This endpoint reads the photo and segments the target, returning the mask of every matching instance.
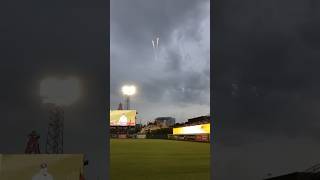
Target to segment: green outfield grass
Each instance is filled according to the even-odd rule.
[[[110,139],[110,166],[111,180],[210,180],[210,143],[202,143],[181,141],[167,140],[139,139]]]

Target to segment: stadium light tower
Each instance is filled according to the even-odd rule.
[[[45,150],[47,154],[63,154],[63,141],[64,119],[64,107],[68,106],[72,104],[79,98],[80,94],[80,85],[79,81],[75,78],[68,78],[64,80],[53,78],[47,78],[42,81],[40,85],[40,95],[42,99],[43,103],[49,106],[50,120],[48,127],[46,146],[46,150]]]
[[[136,95],[136,87],[133,85],[125,85],[123,86],[122,87],[122,92],[126,99],[126,109],[129,110],[130,108],[130,97],[134,95],[135,93]]]

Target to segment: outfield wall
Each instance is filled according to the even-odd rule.
[[[198,141],[196,142],[210,142],[210,123],[208,123],[204,124],[194,125],[181,127],[173,128],[173,133],[169,135],[168,134],[168,139],[175,140]]]
[[[168,134],[168,139],[173,140],[191,141],[200,142],[210,142],[210,134],[206,134],[190,135],[178,135],[170,134],[169,136]]]

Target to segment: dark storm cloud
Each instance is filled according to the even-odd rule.
[[[240,179],[260,179],[265,170],[281,173],[290,172],[296,170],[305,170],[299,168],[311,166],[305,161],[315,160],[316,156],[310,156],[291,162],[284,163],[287,169],[283,170],[274,166],[280,161],[276,158],[292,150],[285,149],[281,144],[286,144],[292,148],[300,148],[298,143],[319,140],[319,114],[317,108],[319,104],[319,55],[319,37],[318,30],[319,24],[317,20],[320,14],[314,9],[320,5],[317,1],[235,1],[231,0],[217,2],[217,9],[214,21],[214,42],[215,46],[214,57],[214,81],[215,113],[220,122],[216,122],[216,131],[218,154],[217,162],[225,165],[232,162],[224,159],[229,156],[231,151],[243,151],[246,146],[251,146],[247,150],[252,153],[258,149],[261,143],[266,145],[265,152],[261,152],[256,160],[252,157],[237,155],[237,161],[242,162],[232,167],[232,173],[220,169],[217,174],[225,179],[233,179],[230,174],[237,174]],[[268,158],[273,160],[273,164],[269,163],[261,166],[255,172],[243,169],[244,165],[249,167],[265,162]],[[300,154],[308,154],[309,148],[300,149]],[[277,153],[271,150],[278,147]],[[298,156],[298,150],[293,153]],[[318,145],[313,145],[318,149]],[[246,164],[249,160],[251,164]]]
[[[119,34],[121,34],[123,39],[119,39],[130,44],[140,41],[144,39],[150,41],[147,43],[151,44],[151,38],[157,34],[163,35],[164,40],[167,40],[165,35],[171,32],[177,24],[184,20],[192,15],[198,16],[200,14],[194,13],[190,13],[190,10],[195,9],[202,2],[207,2],[203,0],[197,1],[190,0],[186,1],[179,0],[173,1],[168,0],[160,1],[137,0],[133,1],[122,0],[118,1],[111,1],[111,19],[112,23],[111,30],[116,27]]]
[[[181,69],[182,64],[181,60],[182,56],[177,52],[173,50],[169,50],[167,60],[167,64],[166,69],[167,71],[179,73],[179,72]]]
[[[33,130],[37,130],[41,135],[41,151],[44,152],[48,121],[48,108],[41,103],[39,89],[41,80],[48,77],[64,78],[68,76],[73,76],[79,79],[83,88],[81,98],[72,106],[65,109],[65,153],[85,153],[90,161],[90,165],[86,168],[89,179],[95,179],[98,175],[103,178],[106,165],[106,129],[102,128],[106,121],[106,107],[108,94],[106,94],[107,72],[106,36],[107,30],[107,1],[95,2],[90,3],[82,1],[73,2],[69,1],[55,1],[49,2],[39,1],[35,2],[19,1],[1,2],[1,41],[0,45],[1,53],[0,79],[3,85],[1,92],[2,96],[0,105],[1,109],[0,148],[0,153],[24,153],[27,135]]]
[[[146,100],[151,102],[158,101],[162,99],[165,94],[168,99],[168,103],[176,103],[178,106],[184,104],[207,104],[208,99],[204,99],[207,97],[207,90],[209,87],[208,81],[202,79],[206,79],[199,73],[195,73],[189,74],[185,73],[181,76],[177,75],[176,77],[168,79],[152,79],[148,83],[142,84],[142,88],[145,94]],[[160,89],[159,87],[165,87]]]
[[[209,36],[209,1],[206,0],[198,1],[189,0],[185,1],[159,1],[139,0],[135,1],[121,0],[114,0],[111,4],[111,103],[115,109],[122,98],[119,92],[122,84],[131,83],[138,85],[138,94],[133,98],[132,103],[135,107],[139,109],[139,118],[146,119],[150,119],[155,118],[154,110],[159,108],[164,113],[169,111],[179,119],[183,120],[198,115],[203,115],[197,110],[182,117],[178,112],[183,110],[188,111],[192,106],[196,109],[198,105],[203,105],[202,109],[208,113],[209,109]],[[156,59],[154,54],[151,40],[156,38],[156,35],[160,37],[159,44],[159,48],[155,49],[157,55]],[[150,104],[153,104],[154,109],[150,109]],[[175,106],[177,114],[173,113]]]
[[[243,103],[248,102],[245,100],[251,100],[246,108],[255,112],[256,104],[263,105],[264,108],[257,108],[257,110],[262,110],[266,116],[269,112],[270,108],[280,111],[278,115],[283,115],[282,111],[289,106],[299,106],[291,108],[295,109],[301,106],[301,109],[306,109],[302,106],[309,106],[305,103],[300,104],[295,97],[300,95],[301,96],[317,98],[317,94],[314,89],[320,87],[315,83],[316,73],[316,66],[317,62],[311,57],[305,57],[305,55],[314,54],[313,50],[306,47],[306,42],[301,35],[300,28],[303,28],[305,21],[282,25],[268,19],[271,17],[256,12],[253,16],[256,16],[256,20],[249,24],[246,32],[239,32],[238,29],[228,29],[224,33],[228,36],[230,40],[225,42],[225,46],[219,46],[220,54],[225,58],[227,58],[225,62],[217,61],[217,63],[222,63],[217,70],[217,75],[224,79],[224,81],[220,81],[230,94],[230,87],[234,83],[231,81],[238,81],[239,90],[241,86],[248,87],[253,84],[255,88],[260,89],[264,93],[260,96],[254,97],[248,88],[241,92],[242,97],[235,98],[231,96],[227,99],[235,103]],[[279,122],[280,116],[276,119],[269,119],[268,123]],[[234,49],[237,45],[237,52],[230,53],[230,49]],[[291,28],[292,32],[283,31]],[[238,27],[234,21],[233,27]],[[238,25],[243,29],[243,24]],[[244,45],[238,46],[239,43],[243,43]],[[277,13],[276,9],[271,9]],[[244,121],[243,125],[248,124]],[[242,109],[238,112],[244,112]],[[286,106],[282,105],[287,102]],[[228,61],[228,65],[224,64]]]

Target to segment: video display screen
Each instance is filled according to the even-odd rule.
[[[177,128],[173,128],[173,134],[176,135],[185,135],[202,134],[210,134],[210,124],[203,124],[201,125],[189,126]]]
[[[135,126],[136,124],[136,110],[111,110],[110,113],[110,126]]]

